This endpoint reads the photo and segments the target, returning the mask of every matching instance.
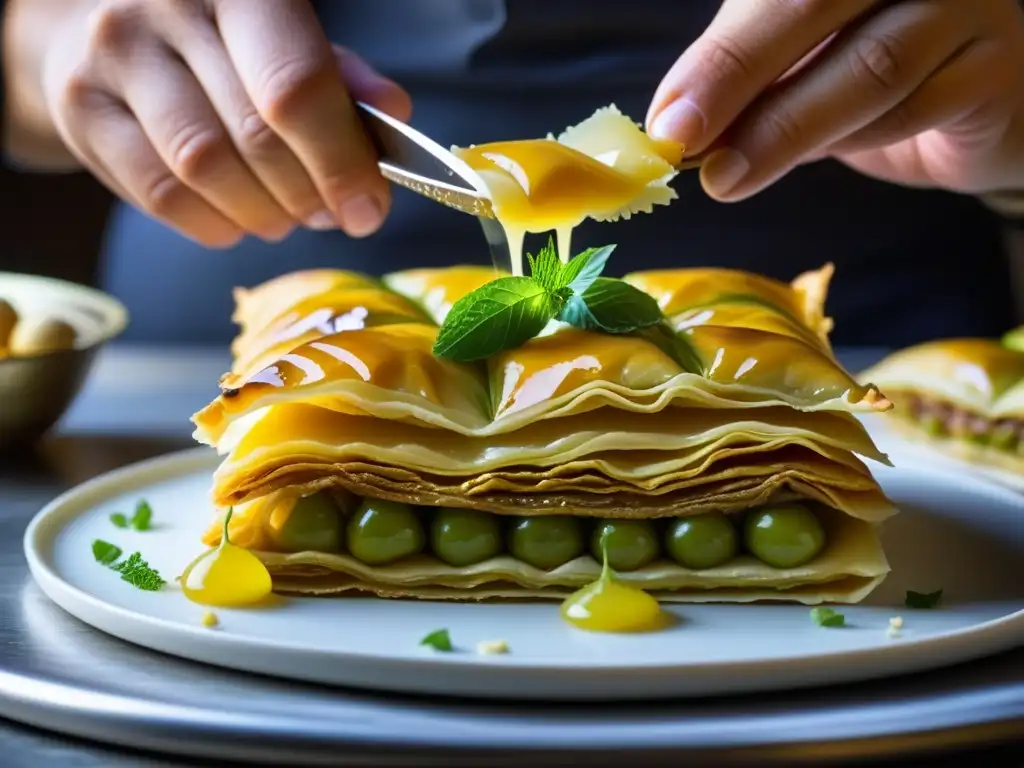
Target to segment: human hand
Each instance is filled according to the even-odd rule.
[[[831,155],[862,173],[892,182],[975,193],[1024,188],[1024,9],[1018,0],[726,0],[709,28],[677,61],[658,87],[647,117],[651,134],[684,142],[689,155],[710,151],[700,174],[708,195],[723,201],[740,200],[758,192],[800,164]]]
[[[55,36],[44,63],[44,87],[49,109],[61,137],[78,159],[115,193],[189,237],[209,247],[227,247],[250,233],[272,242],[282,239],[300,223],[315,229],[340,227],[352,236],[366,236],[378,228],[391,204],[388,184],[379,174],[374,151],[352,104],[361,99],[405,121],[411,113],[410,96],[351,52],[330,46],[308,0],[100,0],[84,24],[71,22]]]

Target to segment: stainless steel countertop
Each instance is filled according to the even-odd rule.
[[[779,764],[818,764],[843,759],[885,756],[910,766],[909,754],[927,749],[972,748],[971,758],[996,758],[996,752],[979,751],[998,740],[998,757],[1024,757],[1024,648],[1012,653],[938,672],[875,683],[791,694],[638,707],[618,715],[593,709],[535,706],[527,717],[524,709],[459,702],[444,705],[284,685],[210,670],[201,677],[237,688],[237,695],[289,696],[314,704],[343,699],[352,729],[373,733],[384,731],[371,717],[416,718],[416,712],[429,707],[434,728],[444,728],[445,719],[470,729],[495,728],[495,723],[522,717],[524,738],[528,739],[530,718],[566,718],[566,723],[614,717],[618,726],[626,719],[676,719],[681,731],[694,728],[702,718],[722,724],[739,718],[755,727],[770,713],[780,728],[823,735],[823,743],[765,749],[760,755]],[[104,352],[84,392],[54,433],[32,454],[0,460],[0,542],[16,540],[18,545],[0,549],[0,689],[6,672],[27,674],[63,664],[63,676],[86,680],[94,670],[79,667],[96,646],[114,643],[62,613],[33,588],[20,555],[21,534],[30,516],[61,491],[117,466],[191,445],[189,415],[208,401],[229,361],[223,350],[166,350],[155,352],[114,346]],[[0,721],[0,766],[104,766],[201,764],[195,759],[179,762],[124,752]],[[378,742],[380,751],[367,753],[365,743],[351,753],[337,750],[334,764],[460,764],[485,765],[496,756],[455,752],[418,755],[412,747],[400,756],[390,755],[389,744]],[[149,695],[159,697],[160,681],[180,668],[181,662],[157,659],[138,649],[124,647],[120,668],[101,670],[106,674],[142,675]],[[700,764],[703,757],[718,765],[750,763],[751,753],[722,742],[712,751],[667,752],[649,757],[670,764]],[[42,643],[25,642],[26,625],[35,611],[44,617],[51,635]],[[842,356],[849,367],[858,368],[877,358],[881,351],[865,350]],[[939,759],[935,754],[927,759],[928,766],[964,764],[966,754]],[[515,756],[514,763],[546,763],[541,752]],[[182,738],[210,739],[210,734],[182,734]],[[858,722],[863,723],[865,738],[856,738]],[[589,755],[588,765],[600,764],[600,756]],[[59,729],[60,718],[41,724]],[[879,719],[890,719],[889,727],[878,727]],[[357,716],[364,701],[363,726]]]

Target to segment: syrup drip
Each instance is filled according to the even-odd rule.
[[[253,605],[266,599],[272,590],[271,576],[262,562],[253,554],[247,550],[230,543],[228,527],[234,509],[229,509],[224,520],[221,542],[218,546],[202,554],[189,564],[179,578],[183,593],[191,601],[205,606],[226,607],[243,607]]]
[[[642,590],[617,581],[608,565],[606,553],[601,574],[597,580],[572,594],[562,603],[560,614],[565,621],[580,629],[598,632],[610,632],[614,633],[655,631],[666,626],[666,617],[656,599]]]

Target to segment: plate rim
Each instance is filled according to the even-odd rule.
[[[932,637],[902,638],[884,646],[814,653],[778,659],[722,660],[674,663],[633,661],[628,664],[568,664],[563,660],[545,662],[508,655],[426,654],[422,656],[386,657],[358,651],[299,648],[277,640],[212,632],[208,629],[146,615],[106,601],[62,579],[52,561],[53,543],[68,523],[91,509],[98,501],[142,485],[170,480],[215,466],[220,457],[210,447],[198,446],[159,455],[99,475],[61,493],[34,515],[23,535],[23,551],[33,578],[41,591],[64,611],[100,631],[130,643],[190,661],[246,672],[331,686],[340,685],[401,693],[517,700],[530,697],[508,691],[481,693],[488,679],[501,682],[511,674],[533,677],[556,674],[567,686],[583,684],[583,690],[567,691],[558,700],[634,700],[777,691],[869,680],[890,675],[944,667],[1024,646],[1024,609]],[[383,681],[342,683],[274,671],[245,664],[230,665],[223,661],[223,650],[232,648],[249,658],[255,653],[287,653],[361,668],[386,667],[386,675],[409,679],[413,685],[397,686]],[[787,684],[727,685],[701,692],[689,692],[690,685],[666,685],[662,679],[655,692],[643,693],[638,682],[658,683],[662,677],[689,677],[689,682],[723,676],[727,679],[787,677]],[[436,676],[473,666],[474,674],[485,676],[484,684],[458,684],[449,694],[418,681],[413,673],[427,665]],[[1009,505],[1024,506],[1022,495],[988,478],[958,472],[957,482],[980,494],[1001,497]],[[595,674],[601,678],[627,676],[633,677],[632,692],[609,696],[603,687],[584,684]],[[869,660],[876,670],[869,674],[843,674],[843,669],[853,670]],[[189,652],[173,650],[174,638],[185,636],[193,645]],[[137,639],[147,632],[162,632],[166,641],[157,643]],[[934,472],[918,464],[896,468],[911,471]],[[83,615],[98,611],[102,621]]]

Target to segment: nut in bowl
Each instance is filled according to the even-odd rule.
[[[0,451],[31,443],[52,427],[65,412],[79,392],[99,347],[122,333],[127,323],[127,313],[123,305],[111,296],[97,290],[66,281],[23,274],[0,272]]]

